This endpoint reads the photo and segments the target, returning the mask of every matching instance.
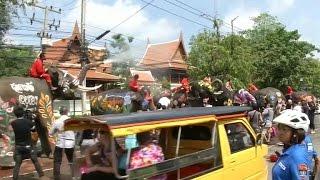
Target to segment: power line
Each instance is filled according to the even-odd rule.
[[[203,16],[201,15],[203,14],[198,14],[193,11],[190,10],[181,6],[180,6],[177,4],[173,2],[167,0],[163,0],[166,2],[180,8],[181,9],[182,9],[188,12],[197,16],[201,16],[200,17],[210,21],[212,21],[212,20]]]
[[[216,18],[201,10],[195,8],[190,5],[187,4],[179,0],[173,0],[191,9],[200,13],[202,14],[200,16],[206,19],[213,21],[215,18],[216,20]],[[223,22],[223,24],[229,25],[225,27],[227,27],[229,28],[231,29],[231,27],[231,24],[221,19]],[[238,29],[238,30],[242,31],[244,30],[238,27],[234,26],[234,28]],[[166,1],[168,0],[164,0]],[[174,2],[173,4],[175,4]],[[180,8],[182,8],[181,6]],[[230,27],[228,27],[228,26],[230,26]]]
[[[194,10],[200,12],[198,13],[202,13],[202,15],[206,14],[207,15],[209,14],[205,13],[202,11],[193,7],[192,6],[187,4],[183,2],[178,0],[173,0],[175,1],[181,4],[182,4],[187,7]]]
[[[65,9],[63,10],[64,12],[69,11],[79,8],[81,5],[81,4],[78,5],[68,9]],[[64,14],[66,13],[62,13]]]
[[[141,8],[131,15],[122,21],[118,24],[111,28],[110,31],[114,30],[116,28],[133,17],[145,8],[151,4],[154,0],[152,0],[149,2]]]
[[[140,38],[135,38],[134,36],[118,32],[114,31],[111,31],[113,32],[109,32],[115,34],[120,34],[126,37],[134,37],[135,40],[138,40],[142,42],[146,42],[146,40],[138,39]],[[95,28],[96,29],[105,30],[105,28],[95,26],[88,24],[87,23],[87,27]],[[28,17],[20,17],[14,16],[17,18],[29,19]],[[76,22],[66,21],[62,21],[68,23],[72,23],[72,24]],[[97,36],[90,35],[88,36],[95,37]],[[55,30],[48,30],[51,31],[57,31]],[[41,19],[37,19],[35,20],[39,20]],[[54,20],[50,20],[48,21],[52,21]],[[67,32],[69,31],[65,31],[63,32]],[[102,40],[106,40],[108,39],[104,39]],[[69,32],[71,33],[70,30]],[[87,33],[86,35],[88,35]]]
[[[69,6],[73,4],[74,2],[78,2],[77,1],[71,0],[70,2],[65,4],[66,5],[62,5],[62,7],[59,8],[64,8]]]
[[[120,34],[126,37],[135,37],[127,34],[126,34],[118,32],[113,31],[109,32],[115,34]],[[94,26],[87,24],[88,27],[94,28],[102,30],[105,30],[105,28]],[[146,40],[144,40],[137,38],[133,38],[136,40],[138,40],[142,42],[146,42]],[[102,40],[106,40],[108,39],[104,39]]]
[[[170,11],[158,6],[151,3],[150,4],[150,5],[161,10],[166,12],[170,14],[178,17],[185,20],[193,23],[207,28],[212,28],[210,27],[205,25],[190,19],[185,17],[172,12],[170,12]],[[146,1],[142,0],[140,1],[142,1],[146,3],[147,3]]]

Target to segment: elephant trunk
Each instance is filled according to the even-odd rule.
[[[98,62],[100,63],[92,63],[84,65],[80,72],[78,76],[80,86],[81,85],[82,85],[85,78],[88,70],[93,67],[99,66],[99,65],[104,63],[102,62]]]

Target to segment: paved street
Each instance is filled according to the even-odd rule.
[[[23,180],[33,180],[38,179],[37,176],[38,175],[34,172],[34,168],[30,160],[26,160],[22,165],[20,172],[23,178]],[[317,115],[315,120],[316,128],[316,134],[312,134],[313,138],[313,142],[316,150],[320,153],[320,115]],[[53,164],[52,159],[43,158],[39,158],[40,161],[43,166],[43,168],[45,171],[46,176],[50,178],[51,179],[53,179],[52,170]],[[67,180],[71,179],[69,166],[68,168],[67,163],[65,156],[63,160],[61,171],[62,171],[62,180]],[[276,145],[277,139],[274,139],[269,147],[269,154],[274,153],[277,149],[277,151],[281,152],[282,146],[280,146]],[[2,169],[0,172],[1,179],[11,179],[12,171],[12,169]],[[268,162],[269,174],[268,179],[271,179],[271,173],[272,167],[275,163]]]

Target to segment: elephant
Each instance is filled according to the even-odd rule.
[[[118,113],[135,112],[140,111],[144,111],[148,109],[152,110],[156,109],[152,101],[148,104],[144,106],[143,104],[144,100],[144,94],[143,96],[144,91],[149,91],[148,87],[144,87],[139,91],[141,92],[134,92],[129,90],[123,89],[113,89],[102,92],[93,97],[90,101],[91,113],[93,115],[114,114]]]
[[[83,79],[79,77],[82,77],[92,65],[87,65],[81,70],[78,78],[68,73],[55,67],[50,67],[47,71],[52,75],[53,83],[59,84],[59,88],[54,92],[52,92],[46,81],[43,79],[27,77],[6,77],[0,78],[0,131],[9,136],[12,142],[7,144],[6,147],[0,145],[0,150],[1,154],[0,159],[0,166],[11,166],[13,162],[11,145],[13,142],[13,133],[10,128],[10,121],[16,118],[13,113],[13,107],[19,104],[24,105],[26,109],[34,115],[36,128],[39,137],[41,142],[41,151],[48,156],[51,152],[50,141],[54,139],[48,138],[48,131],[51,127],[51,124],[55,119],[53,112],[53,94],[57,97],[65,94],[69,94],[75,90],[86,91],[93,89],[93,88],[86,89],[80,85]]]
[[[234,92],[229,90],[225,87],[220,79],[215,79],[211,84],[211,82],[204,84],[201,80],[200,82],[194,81],[190,83],[191,89],[191,90],[188,97],[190,105],[193,107],[199,107],[204,106],[204,101],[208,100],[207,104],[214,106],[218,106],[231,105],[231,100],[232,102]]]
[[[275,88],[271,87],[266,87],[266,88],[255,90],[257,91],[252,92],[253,96],[256,98],[257,102],[258,109],[259,108],[265,107],[267,103],[271,105],[274,109],[275,108],[279,100],[285,100],[285,98],[282,92],[279,90]]]

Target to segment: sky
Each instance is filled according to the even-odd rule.
[[[92,43],[93,46],[103,46],[108,43],[112,35],[118,33],[134,37],[134,41],[131,45],[131,49],[136,58],[142,57],[146,48],[148,39],[150,43],[159,43],[174,40],[178,38],[180,33],[182,33],[187,51],[190,49],[189,43],[192,36],[206,29],[213,27],[210,18],[216,15],[225,22],[221,29],[223,35],[231,32],[230,21],[235,18],[234,22],[235,30],[236,31],[252,28],[253,24],[251,18],[257,16],[261,13],[266,12],[278,18],[280,22],[286,26],[288,30],[293,30],[297,29],[301,35],[301,40],[305,40],[319,47],[320,45],[320,36],[316,33],[320,31],[320,25],[317,21],[320,16],[317,9],[320,5],[320,0],[304,0],[306,1],[291,0],[184,0],[86,0],[86,35],[89,40],[98,36],[107,29],[113,30],[101,40]],[[53,9],[62,9],[61,14],[49,12],[48,18],[50,24],[54,18],[56,22],[60,19],[61,23],[57,31],[49,31],[53,40],[69,36],[76,20],[80,25],[81,0],[38,0],[37,4],[43,6],[53,6]],[[35,19],[40,21],[44,19],[43,9],[31,7],[27,7],[26,14],[23,14],[18,18],[13,19],[15,29],[9,31],[6,37],[9,43],[28,45],[40,45],[40,40],[35,34],[43,28],[43,24],[34,21],[31,26],[29,18],[35,13]],[[118,24],[129,17],[132,17],[119,25]]]

